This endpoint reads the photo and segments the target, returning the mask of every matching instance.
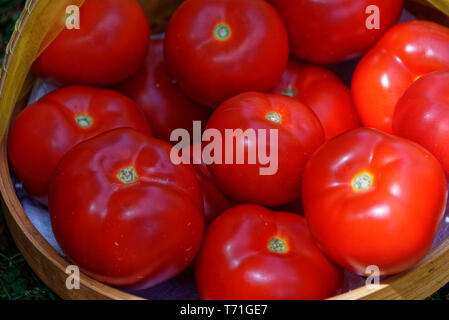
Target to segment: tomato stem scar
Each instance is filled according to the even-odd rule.
[[[295,88],[291,87],[286,87],[288,88],[283,89],[281,93],[284,95],[289,96],[293,98],[295,98],[296,97],[298,92],[297,91]]]
[[[117,176],[120,181],[125,184],[130,184],[136,182],[139,178],[135,169],[136,168],[130,167],[125,168],[121,169]]]
[[[372,175],[367,172],[363,172],[363,173],[357,175],[352,181],[352,186],[354,190],[354,191],[359,192],[367,191],[368,190],[372,187],[374,179]]]
[[[268,247],[270,251],[277,253],[282,254],[287,252],[287,246],[286,242],[278,238],[274,237],[269,242]]]
[[[91,127],[93,123],[93,118],[88,115],[79,115],[75,117],[75,120],[79,127],[80,126],[82,128],[87,128]]]
[[[282,121],[282,115],[276,112],[270,112],[266,114],[265,118],[270,121],[276,123],[281,123]]]
[[[226,24],[222,23],[215,25],[214,33],[214,37],[218,40],[221,41],[225,41],[229,39],[231,36],[232,32],[230,26]]]

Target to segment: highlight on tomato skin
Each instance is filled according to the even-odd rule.
[[[292,59],[283,74],[281,79],[270,92],[278,94],[283,94],[297,99],[309,107],[318,117],[324,129],[327,140],[350,130],[360,127],[360,123],[356,109],[355,109],[350,91],[336,74],[326,68],[319,66],[301,63]]]
[[[257,205],[244,204],[233,207],[222,214],[214,221],[207,231],[195,266],[196,282],[201,298],[208,300],[287,300],[324,299],[338,294],[343,286],[343,269],[331,262],[316,245],[308,229],[306,221],[303,217],[292,213],[284,212],[276,212]]]
[[[167,66],[170,73],[188,96],[201,105],[214,109],[226,100],[236,95],[250,91],[258,91],[265,92],[271,89],[280,78],[288,62],[289,52],[289,44],[287,32],[281,18],[274,8],[265,1],[255,0],[191,0],[182,3],[176,11],[169,22],[165,35],[164,49]]]
[[[311,232],[319,246],[328,257],[349,271],[362,275],[369,275],[367,268],[373,265],[379,268],[381,276],[393,275],[410,269],[426,255],[431,247],[445,210],[447,198],[447,185],[445,173],[440,163],[430,152],[414,142],[373,129],[360,128],[341,135],[327,142],[311,157],[304,171],[303,186],[303,199],[306,217]]]
[[[64,155],[76,145],[102,133],[117,128],[126,127],[133,128],[142,132],[149,136],[153,135],[152,130],[133,100],[116,91],[85,86],[67,86],[49,93],[33,104],[24,109],[12,123],[8,138],[8,154],[13,172],[23,185],[26,191],[44,204],[48,204],[48,193],[51,177],[57,165]]]
[[[86,274],[107,284],[127,289],[143,289],[152,287],[176,276],[187,268],[194,259],[200,247],[204,229],[204,217],[201,190],[193,169],[188,165],[175,165],[170,162],[171,145],[155,138],[149,137],[133,129],[121,128],[104,133],[78,145],[66,154],[57,167],[50,186],[49,207],[52,226],[57,241],[66,256]]]

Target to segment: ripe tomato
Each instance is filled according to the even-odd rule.
[[[213,222],[207,232],[197,260],[195,269],[197,286],[202,299],[225,300],[230,299],[234,300],[247,299],[255,300],[294,299],[323,299],[337,294],[343,283],[343,270],[328,260],[315,244],[309,232],[306,221],[303,217],[288,212],[275,212],[256,205],[241,205],[229,209]]]
[[[227,99],[237,94],[249,91],[267,91],[273,87],[280,78],[288,62],[289,51],[288,36],[284,25],[276,10],[264,1],[256,0],[189,0],[182,4],[174,14],[167,28],[165,39],[165,57],[169,70],[187,94],[196,101],[203,105],[214,108]]]
[[[217,108],[208,122],[207,129],[216,129],[225,140],[220,149],[224,159],[221,164],[216,161],[208,166],[209,170],[220,189],[232,199],[239,202],[254,203],[272,207],[279,206],[295,200],[300,196],[301,184],[303,169],[308,158],[324,141],[324,132],[318,119],[310,109],[296,99],[281,95],[258,93],[251,92],[242,94],[230,99]],[[267,165],[258,155],[252,164],[248,155],[255,152],[259,153],[270,155],[271,159]],[[237,139],[226,139],[228,130],[234,130]],[[258,136],[251,141],[251,131],[263,130],[253,134]],[[261,168],[271,168],[270,172],[262,174]],[[239,164],[237,159],[245,155],[245,161]],[[238,135],[237,129],[243,130],[242,134]],[[228,157],[232,157],[231,161],[225,161]],[[277,142],[274,133],[278,134]],[[264,143],[267,147],[264,153]],[[266,138],[261,134],[265,132]]]
[[[306,217],[312,234],[320,247],[328,257],[347,269],[360,274],[366,274],[368,266],[374,265],[378,267],[381,275],[389,275],[401,272],[411,267],[424,257],[430,248],[436,233],[446,205],[447,186],[444,172],[440,164],[430,152],[410,141],[372,129],[364,128],[354,130],[335,138],[322,147],[311,157],[304,172],[303,189],[303,199]]]
[[[449,86],[449,71],[440,71],[423,76],[408,88],[397,104],[393,120],[393,130],[395,134],[412,140],[420,144],[433,153],[442,164],[449,177],[449,102],[448,98]]]
[[[203,199],[205,222],[206,227],[210,225],[219,215],[228,209],[233,205],[231,201],[216,185],[211,176],[207,167],[202,158],[202,145],[199,143],[194,143],[183,148],[179,151],[184,163],[191,164],[195,171],[195,173],[200,185]]]
[[[208,226],[221,214],[228,209],[232,207],[232,203],[230,199],[218,188],[213,180],[211,175],[206,165],[201,158],[195,157],[198,156],[194,153],[192,153],[194,159],[196,159],[196,162],[192,162],[195,170],[196,176],[200,184],[201,189],[203,198],[204,213],[206,226]],[[201,164],[194,164],[199,163]]]
[[[174,79],[170,77],[166,69],[163,56],[163,39],[151,40],[151,43],[144,67],[136,74],[118,85],[117,89],[135,100],[144,112],[154,132],[156,137],[166,141],[170,141],[170,136],[173,130],[180,128],[187,129],[192,135],[192,127],[193,121],[201,121],[205,124],[212,113],[210,109],[196,104],[182,92]]]
[[[42,202],[46,204],[50,179],[58,163],[65,153],[79,143],[111,129],[123,127],[130,127],[139,130],[148,135],[152,135],[150,127],[133,101],[127,97],[115,91],[81,86],[69,86],[55,91],[45,96],[37,102],[29,106],[22,111],[12,125],[9,136],[8,145],[9,159],[14,172],[23,184],[24,188]]]
[[[403,6],[403,0],[273,0],[267,0],[277,8],[287,26],[290,38],[293,54],[298,58],[311,62],[325,64],[336,63],[353,58],[363,53],[376,43],[383,33],[391,27],[399,19]],[[368,30],[367,21],[371,23],[371,17],[373,12],[369,10],[373,5],[378,7],[380,24],[378,28]]]
[[[424,21],[413,21],[397,25],[386,33],[373,49],[368,52],[358,65],[353,78],[352,91],[355,105],[363,123],[367,126],[379,129],[388,133],[392,133],[392,120],[396,104],[408,87],[421,76],[434,71],[449,68],[449,29],[435,23]]]
[[[146,16],[139,4],[134,0],[87,0],[80,9],[80,29],[64,29],[35,62],[32,69],[37,75],[67,84],[81,84],[101,86],[108,86],[125,79],[137,71],[143,63],[149,42],[150,28]]]
[[[205,221],[206,226],[208,226],[221,214],[232,206],[232,202],[227,197],[216,185],[213,180],[206,166],[203,162],[203,164],[194,166],[196,176],[200,184],[203,198],[204,213]]]
[[[201,191],[192,168],[187,165],[175,165],[170,162],[170,154],[171,146],[167,143],[147,136],[132,129],[121,128],[105,133],[75,147],[63,158],[56,170],[52,181],[49,200],[52,226],[58,243],[72,262],[89,275],[98,280],[115,286],[139,289],[153,286],[173,277],[183,270],[191,263],[200,247],[203,234],[204,222],[202,207]]]
[[[271,93],[284,94],[298,99],[312,109],[322,124],[327,140],[352,129],[360,127],[360,124],[357,113],[353,105],[351,94],[349,90],[338,77],[338,76],[331,71],[325,68],[317,66],[302,64],[293,60],[291,60],[279,83],[272,89]]]

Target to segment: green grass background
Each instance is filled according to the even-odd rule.
[[[14,243],[6,227],[3,215],[0,209],[0,300],[17,300],[21,299],[32,300],[54,300],[58,298],[34,273],[28,265]],[[0,66],[3,61],[3,57],[6,46],[14,28],[15,23],[23,7],[25,0],[0,0]],[[430,298],[433,300],[449,300],[449,284]]]

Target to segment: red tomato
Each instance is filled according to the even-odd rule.
[[[80,29],[64,29],[35,62],[32,69],[39,76],[49,78],[55,81],[67,84],[81,84],[101,86],[107,86],[118,82],[130,76],[140,68],[144,60],[149,43],[150,29],[146,16],[139,4],[134,0],[87,0],[80,9]]]
[[[309,227],[318,244],[328,257],[347,269],[360,274],[371,274],[365,269],[372,265],[379,267],[380,275],[389,275],[401,272],[413,266],[426,255],[432,244],[446,205],[447,186],[444,172],[439,162],[426,150],[413,142],[372,129],[363,128],[354,130],[331,140],[313,155],[306,166],[303,183],[303,200]]]
[[[249,92],[239,95],[223,103],[213,114],[207,125],[207,129],[217,129],[225,141],[222,145],[223,164],[215,162],[208,167],[219,188],[232,199],[239,202],[254,203],[272,207],[279,206],[295,200],[300,197],[302,175],[305,163],[309,157],[324,141],[324,132],[318,119],[309,108],[297,100],[283,95],[279,95]],[[264,142],[266,142],[266,152],[261,152],[272,157],[271,163],[266,164],[257,156],[254,162],[250,163],[248,155],[255,152],[257,146],[258,152],[263,149]],[[226,133],[228,129],[233,130],[241,129],[243,131],[239,138],[231,140],[226,138]],[[249,129],[262,130],[266,135],[265,141],[261,132],[257,131],[257,141],[251,142]],[[245,156],[243,163],[239,164],[236,156]],[[268,173],[261,174],[261,168],[272,168]],[[226,158],[231,156],[235,159],[231,163],[225,163]],[[271,130],[275,131],[278,137],[276,142],[275,136]],[[233,153],[226,152],[226,148]]]
[[[212,178],[205,164],[197,165],[194,166],[197,178],[200,184],[203,198],[204,213],[206,226],[208,226],[221,214],[232,206],[232,203],[221,190],[217,187]]]
[[[174,14],[167,28],[165,39],[165,57],[169,70],[187,94],[202,105],[214,108],[232,96],[248,91],[267,91],[273,87],[280,78],[288,62],[289,51],[288,36],[284,25],[276,10],[264,1],[256,0],[189,0],[182,4]]]
[[[400,16],[403,6],[403,0],[272,0],[267,0],[278,9],[288,29],[293,53],[297,58],[316,63],[327,64],[336,63],[356,57],[363,53],[376,43],[383,33],[396,23]],[[378,13],[371,10],[373,5],[379,9],[379,28],[370,29],[366,26],[372,24],[373,13]]]
[[[123,127],[129,127],[139,130],[148,135],[152,134],[149,126],[133,101],[125,96],[115,91],[78,86],[70,86],[55,91],[45,96],[34,104],[29,106],[22,111],[12,125],[9,136],[8,145],[9,159],[14,172],[23,184],[25,189],[44,203],[46,203],[50,179],[58,163],[65,153],[79,143],[111,129]]]
[[[421,76],[434,71],[449,68],[449,29],[435,23],[424,21],[414,21],[401,24],[388,31],[372,50],[368,52],[357,67],[353,78],[352,91],[355,104],[363,123],[367,126],[379,129],[388,133],[392,133],[392,120],[396,104],[408,87]]]
[[[326,139],[330,139],[344,132],[360,127],[360,124],[357,113],[353,105],[351,94],[349,90],[338,77],[331,71],[325,68],[317,66],[302,64],[293,60],[291,60],[280,81],[271,92],[279,94],[284,94],[298,99],[312,109],[319,119],[325,132]]]
[[[233,205],[230,199],[217,187],[212,178],[207,167],[202,158],[202,145],[198,143],[185,146],[181,151],[180,157],[183,159],[184,163],[191,164],[194,169],[202,191],[204,211],[205,221],[205,225],[208,226],[222,213],[228,209]]]
[[[343,270],[328,260],[315,244],[309,232],[305,219],[295,214],[284,212],[274,212],[256,205],[241,205],[232,208],[221,215],[210,227],[207,232],[196,263],[196,280],[201,299],[226,300],[230,299],[234,300],[315,299],[323,299],[337,294],[343,283]]]
[[[211,110],[196,104],[182,92],[174,79],[170,77],[166,70],[163,55],[163,39],[152,40],[146,60],[145,66],[137,74],[118,85],[118,89],[136,101],[144,112],[155,134],[155,136],[163,140],[170,141],[170,134],[176,129],[180,128],[188,130],[192,134],[193,121],[200,121],[206,123],[211,114]]]
[[[201,192],[193,170],[189,165],[175,165],[170,162],[170,145],[163,141],[148,137],[132,129],[117,129],[96,137],[77,146],[64,157],[57,168],[51,185],[50,196],[50,212],[52,225],[57,241],[70,260],[86,273],[94,278],[111,285],[141,289],[156,285],[175,276],[187,267],[195,257],[200,247],[204,227]]]
[[[221,214],[228,209],[232,207],[232,203],[230,199],[218,188],[213,180],[209,171],[206,164],[201,160],[203,159],[197,157],[196,158],[197,154],[192,152],[193,158],[197,161],[191,163],[201,163],[199,164],[193,164],[193,168],[195,169],[196,176],[200,184],[203,198],[204,213],[206,226],[208,226]]]
[[[396,106],[393,122],[393,130],[395,134],[412,140],[420,144],[433,153],[442,164],[449,177],[449,102],[448,98],[449,86],[449,71],[440,71],[422,77],[409,87]]]

